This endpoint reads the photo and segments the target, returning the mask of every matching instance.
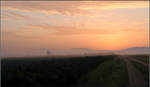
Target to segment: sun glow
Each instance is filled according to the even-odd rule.
[[[106,49],[115,50],[138,46],[148,46],[149,34],[149,6],[148,1],[139,2],[135,1],[130,2],[126,1],[124,2],[114,1],[106,2],[102,1],[98,2],[60,2],[62,1],[56,2],[55,1],[49,2],[41,2],[43,1],[29,3],[25,1],[3,1],[2,4],[2,19],[1,17],[2,23],[2,38],[3,50],[9,51],[14,50],[28,49],[41,48],[60,48],[64,49],[79,48],[102,49]],[[18,45],[19,42],[19,47]]]

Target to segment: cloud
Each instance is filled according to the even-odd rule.
[[[12,39],[10,40],[12,40],[20,38],[21,39],[38,39],[39,37],[32,35],[27,35],[23,33],[15,32],[10,31],[8,32],[2,32],[2,40]]]
[[[101,35],[112,34],[116,34],[122,32],[141,32],[145,30],[141,29],[127,29],[129,28],[123,29],[108,29],[94,28],[84,28],[80,27],[68,26],[56,26],[48,24],[42,24],[38,25],[30,25],[28,26],[30,30],[31,29],[36,31],[38,29],[42,29],[42,31],[47,30],[49,33],[50,31],[51,36],[52,34],[55,35]],[[54,32],[51,32],[52,31]]]
[[[56,35],[77,35],[84,34],[82,35],[93,34],[111,34],[115,32],[114,30],[102,29],[92,29],[82,28],[70,26],[57,26],[46,24],[43,24],[39,25],[30,25],[30,28],[33,29],[41,29],[45,30],[54,31],[50,33]]]
[[[2,17],[3,19],[3,17],[7,19],[8,17],[12,17],[18,19],[26,19],[26,20],[31,18],[28,16],[23,15],[15,12],[6,10],[7,11],[3,12]]]
[[[142,2],[132,1],[110,1],[108,2],[104,2],[100,3],[94,2],[96,3],[91,3],[91,2],[81,6],[80,9],[87,10],[107,10],[111,9],[124,8],[148,8],[149,6],[148,2],[145,1],[145,2],[140,1]]]
[[[80,5],[80,3],[76,3],[68,2],[70,3],[66,2],[36,2],[32,1],[34,2],[30,1],[32,2],[6,2],[2,3],[2,7],[6,8],[7,9],[18,11],[23,12],[35,12],[47,14],[59,14],[70,15],[76,13],[80,14],[81,12],[82,14],[85,12],[83,12],[76,7]]]
[[[44,2],[40,1],[29,1],[31,2],[25,1],[16,1],[18,2],[12,1],[13,2],[9,1],[4,1],[6,2],[2,2],[2,8],[18,11],[23,12],[31,12],[47,14],[54,14],[69,15],[73,16],[76,15],[80,15],[85,16],[89,14],[94,14],[92,10],[105,10],[120,8],[148,8],[149,6],[148,1],[137,1],[139,2],[135,1],[128,1],[130,2],[124,1],[114,1],[116,2],[112,1],[107,2],[101,1],[96,2],[92,1],[94,2],[84,1],[70,1],[72,2],[64,1],[49,1],[51,2],[43,1]]]

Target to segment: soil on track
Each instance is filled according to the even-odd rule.
[[[134,61],[142,64],[147,67],[150,65],[146,63],[141,61],[134,58],[130,58],[131,61]]]
[[[130,61],[132,61],[131,58],[131,57],[126,56],[122,56],[122,59],[126,62],[127,66],[128,73],[129,77],[129,86],[127,87],[147,87],[143,76],[142,73],[135,68]],[[141,65],[142,64],[146,64],[144,63],[140,61]],[[136,61],[138,60],[132,59],[135,61]],[[139,62],[139,61],[138,61],[138,62]]]

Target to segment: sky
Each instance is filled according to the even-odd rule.
[[[13,56],[19,54],[25,53],[26,51],[30,52],[34,49],[48,48],[51,49],[61,49],[82,48],[86,48],[100,50],[106,49],[109,50],[116,50],[123,49],[131,47],[137,47],[144,46],[148,47],[149,43],[149,1],[2,1],[1,6],[1,34],[2,46],[1,44],[2,50],[2,55]]]

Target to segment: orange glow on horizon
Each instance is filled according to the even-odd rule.
[[[54,2],[56,1],[50,2],[34,2],[30,3],[23,1],[18,2],[16,1],[10,2],[6,2],[2,2],[2,31],[3,35],[2,39],[4,44],[8,47],[15,49],[17,49],[13,47],[17,47],[17,43],[21,44],[19,49],[23,49],[30,48],[28,49],[37,48],[61,48],[65,49],[74,48],[87,48],[100,50],[101,49],[117,50],[131,47],[142,46],[149,46],[149,19],[149,5],[147,1],[139,2],[135,1],[131,2],[126,1],[124,2],[115,1],[109,2],[79,2]]]

